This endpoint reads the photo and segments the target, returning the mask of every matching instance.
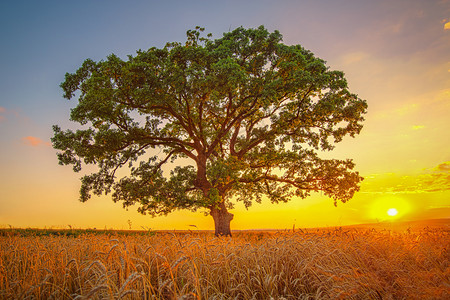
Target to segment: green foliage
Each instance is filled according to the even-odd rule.
[[[314,191],[320,191],[337,201],[347,202],[359,189],[358,184],[361,179],[351,160],[321,159],[317,152],[333,150],[335,144],[348,135],[353,137],[360,132],[367,104],[349,91],[343,72],[330,70],[323,61],[299,45],[284,45],[279,31],[270,33],[262,26],[255,29],[238,28],[214,40],[200,36],[203,28],[187,31],[187,43],[168,43],[163,49],[151,48],[123,60],[112,54],[105,61],[94,62],[88,58],[74,74],[67,73],[63,83],[64,97],[71,100],[79,92],[77,105],[71,112],[71,120],[86,126],[86,129],[62,131],[58,126],[54,126],[53,147],[61,151],[57,154],[61,165],[73,165],[74,171],[79,172],[85,164],[98,165],[98,172],[82,177],[81,201],[89,200],[91,194],[112,193],[113,201],[121,201],[125,207],[138,204],[140,212],[155,215],[166,214],[176,209],[212,208],[223,200],[231,208],[231,200],[242,201],[246,207],[266,196],[274,203],[288,201],[295,196],[304,198]],[[161,167],[172,163],[176,165],[180,159],[184,161],[165,175]],[[130,169],[129,175],[118,178],[116,171],[124,167]],[[150,152],[159,154],[149,158]]]

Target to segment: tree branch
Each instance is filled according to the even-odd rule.
[[[288,179],[265,174],[265,175],[256,178],[251,180],[242,178],[238,180],[239,182],[246,183],[254,183],[259,182],[265,180],[278,182],[285,183],[289,184],[297,188],[305,190],[319,190],[321,189],[315,188],[314,188],[302,185],[302,184],[306,183],[310,183],[316,181],[322,181],[323,179],[316,178],[314,179],[301,181],[297,181]]]

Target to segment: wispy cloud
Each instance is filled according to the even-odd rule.
[[[397,194],[412,193],[416,194],[421,193],[430,193],[435,192],[450,191],[450,162],[445,162],[432,169],[428,169],[421,174],[401,176],[401,175],[393,173],[385,174],[379,174],[368,176],[361,191],[366,193],[385,194]]]
[[[5,108],[0,106],[0,122],[1,122],[5,119],[5,115],[4,115],[6,111],[6,110]]]
[[[403,116],[415,112],[419,109],[419,105],[415,103],[408,103],[397,109],[393,112],[396,114],[400,116]]]
[[[444,25],[444,30],[450,30],[450,20],[448,23],[447,21]]]
[[[444,90],[440,90],[435,97],[434,96],[433,102],[439,102],[447,105],[447,106],[449,105],[450,95],[450,89],[442,89]],[[450,71],[449,69],[448,71]]]
[[[449,162],[445,162],[437,166],[437,170],[446,172],[450,172],[450,160]]]
[[[351,52],[353,53],[346,54],[341,58],[342,62],[346,65],[348,65],[360,62],[368,58],[369,57],[368,53],[362,52]]]
[[[2,107],[0,105],[0,122],[4,121],[6,122],[11,120],[15,120],[20,122],[26,124],[30,123],[30,118],[22,113],[21,110]]]
[[[30,146],[34,147],[43,146],[50,146],[52,145],[48,142],[45,142],[39,138],[31,136],[26,136],[28,137],[23,137],[22,140],[24,144]]]
[[[408,103],[404,104],[401,104],[401,106],[393,107],[388,107],[387,109],[381,110],[375,113],[374,118],[377,119],[391,119],[395,118],[408,116],[414,114],[418,112],[421,106],[420,104],[414,103]]]

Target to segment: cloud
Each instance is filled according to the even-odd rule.
[[[360,62],[363,60],[367,59],[369,56],[367,53],[363,52],[354,52],[345,55],[341,57],[342,62],[346,65],[348,65]]]
[[[440,102],[444,103],[448,105],[450,98],[450,89],[442,89],[444,90],[440,90],[434,98],[433,101],[436,102]],[[449,71],[450,73],[450,70],[448,70]]]
[[[394,111],[396,115],[402,116],[410,114],[417,111],[419,109],[419,105],[415,103],[408,103],[399,108]]]
[[[5,118],[4,113],[6,113],[6,109],[5,108],[0,106],[0,122],[2,122]]]
[[[450,30],[450,22],[446,22],[444,25],[444,30]]]
[[[450,172],[450,160],[449,162],[445,162],[437,166],[437,170],[446,172]]]
[[[15,120],[20,122],[26,124],[30,123],[30,118],[26,116],[19,110],[2,107],[0,105],[0,122],[4,121]]]
[[[23,137],[22,140],[26,145],[34,147],[41,146],[50,146],[52,145],[48,142],[45,142],[40,139],[36,137],[30,136],[26,136],[28,137]]]
[[[400,104],[393,107],[392,106],[381,109],[380,109],[374,113],[373,118],[374,119],[396,119],[399,117],[406,117],[410,115],[414,114],[418,112],[421,105],[416,103],[405,103],[407,104],[402,103],[404,104]]]
[[[363,193],[386,194],[413,194],[428,193],[450,191],[450,162],[445,162],[432,169],[426,169],[423,173],[415,175],[409,175],[403,176],[394,173],[378,174],[366,177],[366,179],[361,190]]]

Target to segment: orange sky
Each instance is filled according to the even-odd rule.
[[[299,5],[293,1],[277,1],[277,6],[268,1],[249,1],[235,8],[241,2],[231,1],[236,6],[194,1],[189,6],[183,1],[152,5],[140,0],[132,7],[120,2],[106,8],[100,2],[81,1],[74,4],[45,4],[34,7],[2,3],[0,7],[1,31],[5,46],[0,51],[2,56],[0,114],[0,227],[86,227],[128,229],[130,219],[133,229],[187,229],[194,225],[201,229],[213,229],[213,220],[202,213],[177,212],[165,217],[152,218],[138,214],[134,209],[124,210],[120,203],[112,203],[110,196],[94,197],[86,203],[78,202],[79,176],[69,168],[58,165],[55,151],[50,147],[51,125],[58,124],[65,128],[75,127],[68,121],[69,111],[74,104],[63,99],[59,83],[63,81],[65,72],[74,72],[85,58],[102,59],[113,52],[123,57],[140,48],[161,47],[166,41],[182,41],[186,30],[201,24],[216,37],[236,26],[253,27],[263,24],[270,30],[279,29],[286,44],[301,44],[326,61],[330,68],[344,71],[349,82],[350,90],[368,101],[369,107],[362,133],[354,139],[347,138],[331,152],[322,155],[335,158],[353,158],[357,169],[365,178],[360,191],[350,202],[334,207],[332,200],[317,194],[305,200],[295,199],[285,204],[255,204],[247,211],[239,203],[233,211],[232,229],[305,227],[334,226],[382,221],[390,219],[413,220],[450,217],[450,1],[358,1],[354,0],[336,4],[332,1],[306,1]],[[398,216],[387,216],[388,208],[397,208]]]

